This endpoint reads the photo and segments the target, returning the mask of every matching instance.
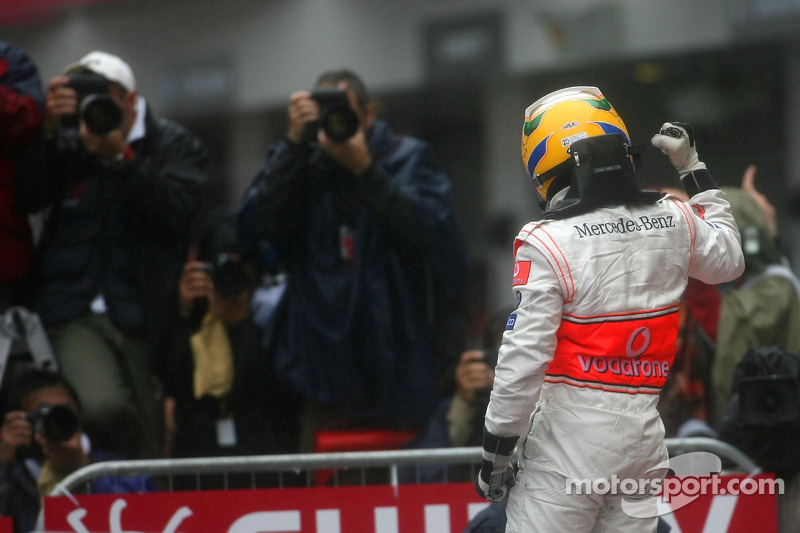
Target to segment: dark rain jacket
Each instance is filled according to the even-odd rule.
[[[99,293],[103,294],[109,314],[115,325],[128,334],[147,337],[151,342],[163,338],[175,309],[177,282],[186,256],[192,223],[200,207],[203,184],[207,178],[204,168],[207,158],[204,146],[184,128],[152,114],[148,109],[145,118],[145,137],[130,143],[135,156],[130,161],[118,166],[87,154],[74,129],[60,129],[56,138],[40,143],[41,156],[33,160],[39,164],[29,169],[18,181],[29,211],[52,207],[37,251],[35,309],[46,326],[65,323],[89,312],[91,302]]]
[[[335,407],[348,415],[380,420],[390,426],[415,425],[432,413],[440,396],[439,377],[446,364],[454,361],[464,346],[468,252],[450,197],[450,183],[422,141],[394,134],[384,122],[376,120],[368,134],[368,144],[375,164],[358,178],[310,146],[281,141],[272,146],[266,163],[245,196],[240,213],[240,238],[245,248],[261,256],[264,250],[277,256],[288,274],[288,285],[276,317],[273,347],[278,372],[307,398]]]

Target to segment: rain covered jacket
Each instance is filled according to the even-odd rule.
[[[240,215],[240,236],[246,249],[263,250],[266,242],[285,267],[289,281],[277,317],[273,342],[279,373],[306,397],[354,416],[380,420],[390,425],[414,425],[430,414],[439,400],[438,380],[445,361],[455,361],[462,348],[465,330],[465,302],[467,250],[450,197],[450,184],[423,141],[394,134],[384,122],[376,120],[368,134],[368,145],[375,164],[358,178],[310,146],[281,141],[272,146],[265,166],[257,176],[244,199]]]
[[[129,334],[144,335],[153,342],[163,337],[176,308],[177,282],[187,253],[191,225],[200,208],[202,189],[207,178],[204,168],[208,154],[202,143],[183,127],[153,114],[148,108],[145,115],[145,136],[131,143],[134,157],[119,168],[87,153],[78,137],[76,129],[61,129],[57,135],[40,143],[38,156],[20,181],[19,189],[30,211],[51,207],[37,252],[35,308],[46,326],[65,323],[89,312],[91,302],[99,294],[103,295],[110,316],[117,327]]]

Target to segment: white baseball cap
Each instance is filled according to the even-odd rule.
[[[135,91],[135,79],[132,71],[128,64],[118,57],[108,53],[100,51],[93,51],[88,54],[78,61],[67,65],[64,70],[64,74],[70,74],[80,70],[88,70],[102,76],[108,80],[119,84],[128,91]]]

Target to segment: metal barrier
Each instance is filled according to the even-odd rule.
[[[312,486],[312,473],[318,469],[364,469],[372,467],[380,467],[389,469],[389,483],[397,485],[399,466],[422,467],[428,465],[470,465],[476,475],[481,459],[481,447],[469,447],[363,452],[352,452],[201,458],[113,461],[95,463],[82,468],[65,478],[50,495],[61,495],[68,494],[102,476],[150,475],[155,477],[162,476],[169,478],[166,489],[172,490],[172,476],[187,475],[221,474],[266,472],[289,473],[306,473],[306,485]],[[694,451],[705,451],[713,453],[734,465],[732,470],[749,473],[759,471],[758,466],[740,450],[724,442],[710,438],[692,437],[667,439],[665,443],[671,456]]]
[[[722,459],[726,459],[734,464],[734,470],[747,473],[757,472],[761,470],[759,466],[749,457],[742,451],[730,444],[716,439],[704,437],[688,437],[686,438],[678,438],[666,439],[666,444],[671,457],[689,452],[704,451],[714,453]]]

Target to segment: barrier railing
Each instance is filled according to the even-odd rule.
[[[308,487],[313,485],[312,473],[318,469],[364,469],[372,467],[389,468],[389,482],[395,486],[398,481],[398,467],[407,466],[419,468],[429,465],[470,465],[476,474],[481,458],[481,447],[469,447],[363,452],[350,452],[229,457],[113,461],[92,464],[82,468],[65,478],[50,495],[67,494],[101,476],[149,475],[155,477],[163,476],[167,478],[166,489],[171,491],[173,476],[184,475],[223,474],[265,472],[290,473],[305,473]],[[665,439],[670,456],[695,451],[708,451],[733,464],[732,470],[749,473],[758,471],[757,465],[741,451],[727,443],[710,438],[693,437]],[[441,481],[447,482],[445,469]],[[334,485],[338,484],[334,475]]]

